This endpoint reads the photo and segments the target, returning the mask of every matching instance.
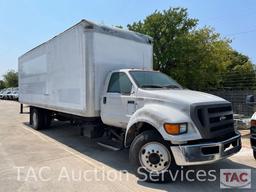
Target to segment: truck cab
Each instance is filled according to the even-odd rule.
[[[156,71],[133,69],[122,69],[111,72],[107,77],[102,96],[101,103],[101,118],[104,124],[121,128],[125,130],[125,136],[124,145],[130,148],[130,158],[133,163],[139,167],[144,167],[148,171],[158,171],[168,170],[173,164],[183,166],[210,163],[230,156],[238,152],[241,148],[240,134],[234,130],[233,114],[231,103],[219,97],[201,92],[189,90],[184,88],[171,78],[163,73]]]

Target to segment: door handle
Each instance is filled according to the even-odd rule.
[[[105,97],[103,97],[103,104],[106,104],[107,98]]]
[[[135,104],[135,101],[130,100],[129,102],[128,100],[128,104]]]

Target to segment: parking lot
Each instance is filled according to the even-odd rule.
[[[138,180],[134,174],[128,160],[128,150],[114,151],[109,150],[97,145],[94,141],[80,135],[80,131],[77,127],[73,127],[67,123],[59,122],[55,122],[51,128],[43,131],[36,131],[28,126],[28,108],[24,107],[25,114],[19,114],[19,103],[12,101],[1,101],[0,102],[0,191],[6,192],[11,191],[115,191],[214,191],[220,191],[220,185],[219,177],[214,181],[201,182],[197,181],[192,182],[186,181],[178,181],[170,183],[160,184],[146,183]],[[243,149],[236,155],[227,159],[214,164],[185,168],[197,170],[201,169],[206,170],[215,170],[218,174],[220,169],[251,169],[252,173],[252,184],[251,191],[255,191],[256,187],[255,181],[256,173],[256,162],[253,157],[249,141],[249,131],[242,131],[243,138],[242,139]],[[82,179],[78,177],[81,172],[86,174]]]

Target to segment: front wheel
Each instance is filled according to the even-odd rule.
[[[155,131],[145,131],[136,137],[132,143],[130,149],[129,155],[131,163],[135,165],[136,169],[137,176],[143,181],[156,182],[167,182],[171,181],[170,171],[177,170],[177,166],[170,150],[170,144],[163,140],[160,134]]]

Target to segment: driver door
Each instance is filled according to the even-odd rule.
[[[101,103],[101,115],[102,121],[106,124],[118,127],[126,128],[127,125],[131,115],[132,115],[135,110],[135,97],[132,91],[133,86],[132,83],[127,75],[123,72],[113,72],[110,78],[106,93],[103,96]]]

